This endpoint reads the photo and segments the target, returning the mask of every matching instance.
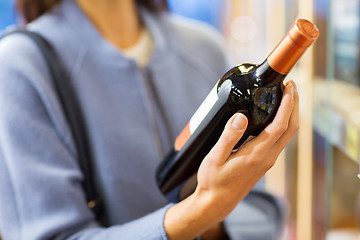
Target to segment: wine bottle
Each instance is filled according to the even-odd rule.
[[[297,19],[285,36],[269,55],[264,62],[259,65],[247,63],[236,66],[223,75],[191,118],[176,140],[173,148],[158,167],[156,174],[157,183],[160,189],[169,200],[175,202],[183,200],[195,190],[197,183],[196,173],[202,161],[218,140],[227,122],[232,115],[238,112],[243,113],[248,119],[248,126],[243,136],[236,145],[235,149],[240,147],[250,136],[257,136],[274,118],[281,101],[284,87],[283,81],[287,75],[307,49],[319,37],[319,32],[314,24],[304,19]]]

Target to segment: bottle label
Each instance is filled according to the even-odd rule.
[[[217,88],[218,82],[217,82],[208,95],[193,115],[190,120],[182,131],[176,139],[175,144],[174,146],[176,151],[180,150],[195,131],[210,111],[218,99]]]

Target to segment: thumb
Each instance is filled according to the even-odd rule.
[[[245,115],[241,113],[236,113],[229,119],[225,127],[223,132],[218,141],[212,149],[210,154],[214,154],[220,157],[218,158],[224,161],[223,162],[227,161],[228,158],[231,154],[233,149],[239,140],[240,140],[244,133],[247,127],[248,121]]]

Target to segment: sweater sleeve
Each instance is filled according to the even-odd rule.
[[[68,128],[59,110],[59,104],[49,83],[49,75],[42,57],[34,44],[24,36],[10,36],[1,41],[0,48],[0,211],[0,231],[3,239],[71,239],[166,239],[163,223],[164,215],[169,205],[131,222],[107,228],[101,227],[95,220],[93,213],[87,206],[82,186],[83,176],[77,162],[76,155]]]

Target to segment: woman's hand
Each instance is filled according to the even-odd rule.
[[[281,103],[273,122],[262,131],[260,135],[243,145],[236,152],[232,152],[234,146],[239,141],[246,129],[247,125],[247,118],[242,114],[235,114],[228,122],[219,140],[203,161],[198,172],[198,184],[195,192],[186,199],[170,208],[166,214],[164,220],[165,228],[170,239],[191,239],[203,233],[208,229],[222,221],[249,192],[254,186],[274,164],[277,158],[280,153],[291,139],[298,129],[299,105],[299,100],[294,81],[286,85]]]

